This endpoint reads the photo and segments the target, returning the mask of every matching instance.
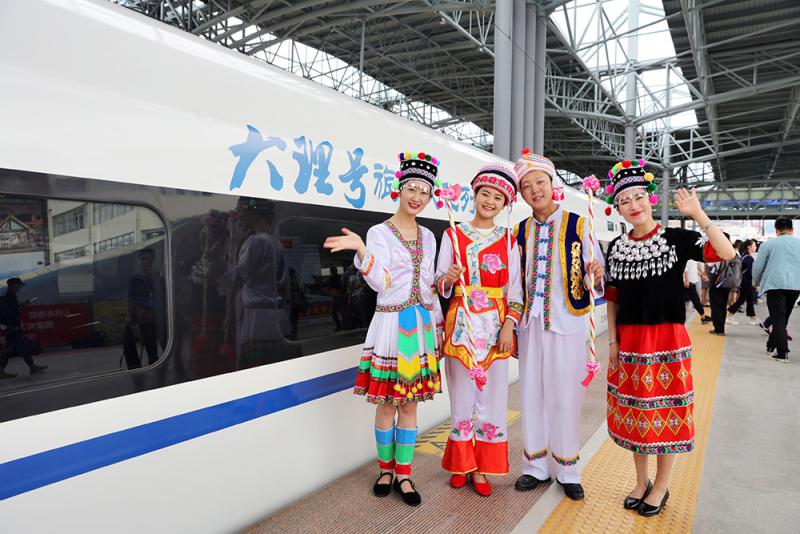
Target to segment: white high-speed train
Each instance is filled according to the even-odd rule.
[[[426,150],[440,159],[443,178],[465,182],[491,155],[329,89],[100,0],[6,0],[0,3],[0,278],[21,277],[22,328],[43,350],[34,359],[49,368],[32,376],[20,358],[12,358],[0,381],[0,532],[227,532],[243,527],[373,458],[372,407],[350,393],[360,348],[375,300],[352,270],[350,254],[332,255],[320,248],[324,238],[345,225],[363,234],[395,210],[388,190],[399,150]],[[243,239],[254,231],[271,237],[274,246],[251,256],[269,303],[255,332],[243,333],[248,310],[241,304]],[[449,405],[444,397],[419,407],[421,431],[447,418]],[[606,217],[598,202],[596,232],[605,243],[620,231],[619,219]],[[430,205],[422,222],[440,236],[446,225],[446,214]],[[568,189],[565,204],[571,210],[586,212],[585,196]],[[471,216],[468,197],[458,207],[461,221]],[[523,205],[513,211],[517,221],[529,213]]]

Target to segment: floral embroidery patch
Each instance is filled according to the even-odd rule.
[[[485,254],[483,257],[483,262],[480,267],[482,271],[487,271],[492,274],[494,274],[499,271],[507,267],[502,261],[498,254]]]
[[[481,310],[492,306],[487,295],[483,290],[473,289],[470,293],[468,299],[468,304],[477,310]]]
[[[490,441],[504,436],[504,434],[499,431],[499,427],[491,423],[486,422],[477,430],[477,434],[486,439]]]
[[[458,422],[455,428],[453,428],[451,433],[455,434],[456,436],[460,435],[466,437],[471,435],[473,428],[471,420],[465,419]]]

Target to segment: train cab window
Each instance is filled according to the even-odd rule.
[[[615,226],[613,221],[607,221],[607,227],[608,231],[613,231],[615,230]]]
[[[0,196],[0,394],[41,385],[156,364],[161,356],[167,340],[166,288],[164,281],[165,228],[159,217],[148,208],[121,204],[104,204],[69,200]],[[144,229],[155,231],[145,235]]]
[[[622,233],[626,233],[627,231],[627,229],[626,224],[621,222],[620,224],[621,232]]]

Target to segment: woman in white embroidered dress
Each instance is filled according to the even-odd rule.
[[[376,311],[369,327],[355,385],[355,393],[366,396],[367,401],[376,404],[375,433],[380,475],[373,488],[375,495],[386,496],[393,487],[408,505],[416,506],[422,503],[410,477],[417,432],[417,402],[428,400],[441,391],[437,336],[443,325],[442,313],[435,290],[435,272],[436,240],[431,232],[417,223],[416,217],[428,204],[440,182],[437,177],[438,160],[430,155],[421,153],[400,153],[400,168],[392,185],[392,199],[399,199],[398,211],[388,220],[368,230],[366,245],[359,235],[342,228],[343,236],[329,237],[323,245],[333,251],[356,250],[354,262],[370,287],[378,293]]]

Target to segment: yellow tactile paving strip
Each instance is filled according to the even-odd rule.
[[[649,518],[640,517],[636,512],[623,509],[622,502],[635,483],[635,471],[630,452],[621,448],[608,439],[593,457],[583,473],[582,480],[586,493],[586,499],[579,502],[563,499],[539,531],[541,533],[648,533],[691,533],[715,395],[717,379],[724,348],[724,337],[710,335],[697,318],[688,328],[693,345],[692,367],[695,390],[694,416],[696,425],[695,448],[691,453],[678,455],[670,485],[670,500],[660,515]],[[650,478],[655,476],[655,457],[650,457]]]

